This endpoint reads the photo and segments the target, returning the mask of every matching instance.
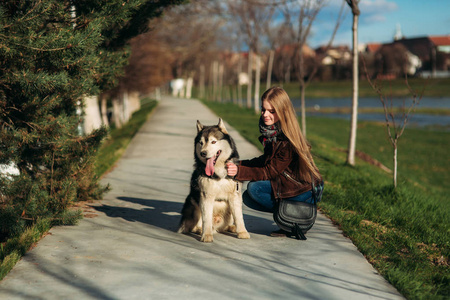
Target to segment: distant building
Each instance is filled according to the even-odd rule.
[[[372,57],[376,65],[374,68],[378,74],[378,76],[397,77],[405,73],[411,75],[438,77],[450,77],[450,35],[444,36],[431,36],[411,38],[404,38],[398,26],[393,43],[384,44],[374,43],[361,45],[359,48],[365,58]],[[399,57],[404,55],[404,59]],[[393,64],[397,64],[396,68]]]
[[[396,28],[396,32],[394,36],[394,41],[400,40],[404,38],[403,34],[401,30],[401,25],[399,24],[397,24]]]
[[[320,66],[317,72],[318,77],[320,80],[347,79],[351,78],[351,74],[352,54],[350,48],[346,45],[337,45],[329,48],[325,46],[322,46],[316,49],[315,50],[316,56],[320,62]]]
[[[404,75],[412,76],[416,75],[417,71],[420,70],[422,64],[419,57],[410,52],[403,44],[393,42],[395,43],[384,44],[374,53],[369,53],[373,59],[373,68],[369,74],[375,77],[385,79],[392,79],[406,76]],[[364,59],[368,60],[367,55]]]
[[[275,81],[289,83],[292,79],[297,80],[298,74],[297,72],[299,63],[299,44],[287,44],[275,49],[274,61],[273,66],[273,74]],[[308,46],[303,44],[302,50],[305,70],[309,74],[311,69],[315,63],[316,52]]]
[[[406,38],[393,42],[395,43],[399,43],[403,45],[413,54],[419,57],[422,63],[422,68],[419,70],[422,75],[434,77],[450,77],[450,36],[432,36],[430,37]]]
[[[450,53],[450,35],[446,35],[448,36],[430,36],[429,38],[433,43],[435,45],[438,52],[449,53]]]
[[[370,43],[366,44],[363,44],[363,45],[360,49],[361,52],[375,53],[376,52],[380,49],[383,44],[379,43]]]
[[[317,55],[322,55],[322,59],[321,63],[324,65],[330,65],[346,63],[351,60],[352,56],[351,52],[348,46],[344,45],[339,45],[341,46],[335,46],[328,49],[325,48],[327,47],[321,47],[317,48],[315,52],[316,52]]]
[[[434,50],[432,50],[432,59],[434,55],[435,66],[432,66],[432,72],[431,77],[450,77],[450,35],[445,36],[434,36],[428,37],[434,45]]]

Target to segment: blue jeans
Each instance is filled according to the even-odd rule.
[[[247,190],[243,194],[243,200],[244,204],[250,208],[260,211],[267,212],[274,212],[275,199],[273,195],[271,186],[270,181],[252,181],[248,183]],[[306,200],[312,200],[312,194],[310,190],[304,193],[297,196],[285,199],[290,200],[308,202],[310,202]]]

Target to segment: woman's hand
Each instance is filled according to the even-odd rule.
[[[227,172],[228,176],[233,177],[237,174],[238,167],[232,162],[231,161],[226,163]]]

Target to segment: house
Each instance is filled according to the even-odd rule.
[[[383,44],[377,43],[372,43],[360,45],[359,49],[371,72],[377,75],[391,78],[402,76],[404,74],[428,77],[450,77],[450,35],[444,36],[430,36],[411,38],[405,38],[403,35],[397,34],[392,43]]]
[[[375,53],[380,49],[383,44],[379,43],[367,43],[369,44],[364,44],[359,47],[359,51],[362,52],[371,53]]]
[[[450,77],[450,35],[445,36],[435,36],[411,38],[404,38],[394,42],[404,45],[411,53],[419,57],[422,63],[422,67],[420,70],[421,76],[426,76],[430,75],[433,77]]]
[[[412,53],[406,46],[400,43],[395,42],[388,44],[384,44],[375,52],[374,59],[374,68],[377,78],[392,79],[405,76],[405,75],[414,76],[422,68],[422,62],[420,58]]]
[[[438,52],[449,53],[450,53],[450,35],[446,35],[448,36],[430,36],[429,38],[435,46]]]
[[[317,72],[318,77],[320,80],[343,79],[347,79],[351,78],[351,74],[352,54],[350,48],[346,45],[331,46],[333,47],[322,46],[315,49],[317,59],[321,64]]]
[[[273,75],[275,80],[281,82],[290,82],[291,78],[297,78],[297,73],[299,62],[298,56],[299,50],[299,44],[288,44],[280,47],[275,50],[273,69]],[[310,70],[315,63],[315,51],[308,46],[303,44],[302,51],[306,73],[310,74]]]
[[[445,36],[430,36],[429,38],[434,45],[435,49],[434,51],[436,55],[435,59],[436,63],[435,68],[434,77],[440,76],[443,77],[446,75],[446,77],[450,77],[450,35]]]
[[[339,45],[341,46],[336,46],[328,48],[324,47],[320,47],[316,49],[316,55],[322,56],[321,63],[324,65],[347,64],[351,60],[352,56],[352,55],[348,46],[346,45]]]

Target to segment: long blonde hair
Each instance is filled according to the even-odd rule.
[[[285,90],[279,87],[273,87],[264,92],[261,98],[261,104],[264,101],[268,101],[273,107],[279,118],[279,124],[282,131],[294,147],[299,157],[298,170],[293,170],[298,179],[305,181],[310,182],[312,173],[314,178],[317,179],[321,178],[319,171],[313,160],[310,150],[311,146],[307,141],[302,134],[293,105],[288,95]]]

